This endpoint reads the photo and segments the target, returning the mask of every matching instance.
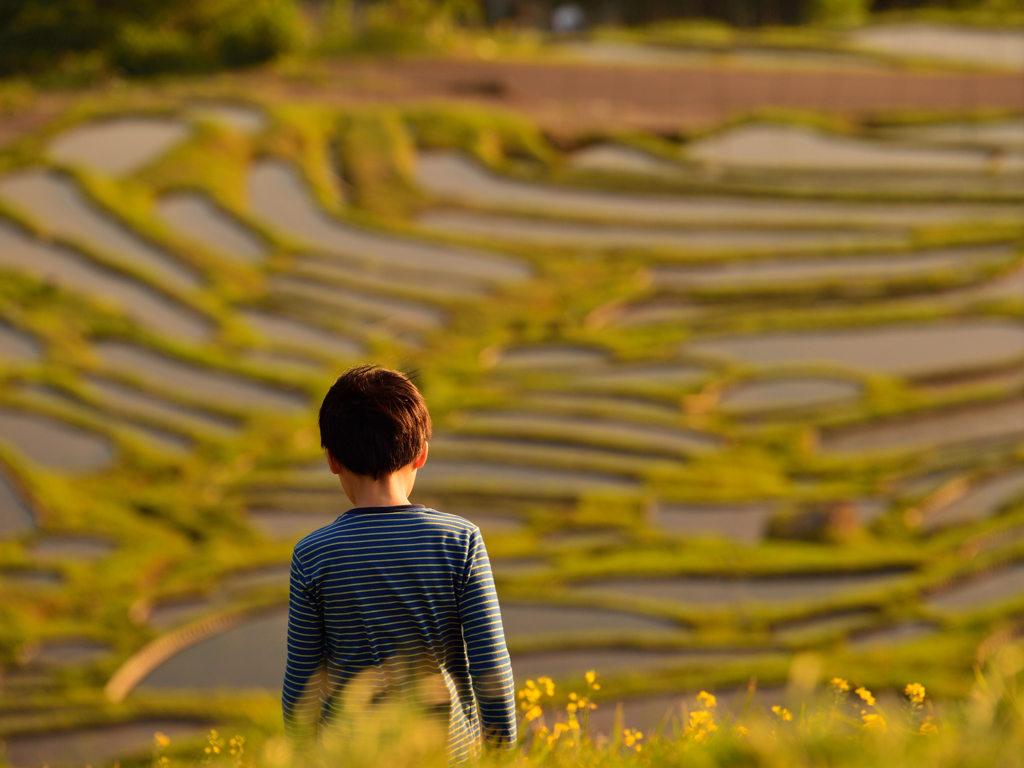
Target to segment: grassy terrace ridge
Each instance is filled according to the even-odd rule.
[[[439,151],[458,152],[494,178],[557,191],[628,191],[669,201],[697,193],[719,200],[856,206],[869,190],[830,189],[827,173],[813,192],[788,190],[775,173],[703,180],[683,163],[679,181],[633,174],[572,171],[572,149],[602,143],[674,152],[655,136],[587,135],[570,144],[555,142],[525,117],[508,111],[437,104],[349,107],[285,100],[245,100],[228,89],[153,85],[117,95],[87,95],[51,125],[0,152],[4,174],[51,169],[75,185],[91,214],[117,226],[197,277],[194,287],[170,286],[114,246],[61,235],[7,198],[0,198],[0,224],[40,247],[57,248],[87,268],[130,281],[204,320],[209,334],[190,338],[141,323],[99,286],[58,282],[6,261],[0,265],[0,322],[39,344],[39,359],[0,358],[0,409],[54,420],[110,445],[109,461],[89,471],[69,472],[32,459],[30,433],[0,433],[0,468],[35,519],[36,529],[0,539],[0,738],[148,718],[221,724],[254,737],[275,732],[280,714],[274,692],[134,689],[115,704],[104,688],[127,663],[190,627],[280,608],[287,601],[283,571],[299,529],[277,537],[256,526],[251,511],[341,513],[340,492],[322,470],[314,419],[318,397],[345,366],[365,359],[416,372],[438,428],[438,448],[421,479],[421,500],[472,518],[484,528],[502,599],[516,603],[578,607],[661,620],[671,632],[601,629],[515,636],[512,653],[664,651],[665,664],[606,671],[596,701],[738,687],[755,675],[765,687],[785,685],[800,654],[813,654],[823,679],[842,674],[879,690],[921,681],[940,701],[968,694],[979,647],[1015,637],[1024,611],[1024,589],[1010,578],[1024,558],[1024,508],[1012,492],[964,523],[933,528],[923,524],[991,475],[1020,469],[1023,427],[1007,417],[1006,432],[919,451],[829,453],[827,436],[890,421],[977,412],[1019,400],[1024,343],[981,335],[968,363],[955,355],[920,371],[800,357],[762,363],[704,348],[727,336],[938,324],[1019,327],[1024,298],[986,289],[1020,273],[1022,220],[911,225],[893,247],[838,247],[805,253],[631,246],[598,249],[426,231],[417,220],[429,211],[473,208],[433,197],[417,180],[416,161]],[[664,290],[650,280],[659,268],[911,253],[993,245],[1006,250],[1000,262],[873,277],[858,290],[839,291],[833,276],[784,288]],[[47,154],[54,137],[118,116],[157,117],[187,126],[186,137],[122,176]],[[162,196],[193,192],[262,245],[260,255],[242,260],[192,238],[158,213]],[[783,377],[834,380],[855,386],[847,399],[736,413],[723,405],[737,385]],[[668,506],[772,504],[756,542],[670,529],[658,516]],[[292,169],[296,184],[272,186],[281,216],[273,225],[253,209],[253,170],[270,162]],[[40,558],[36,541],[86,535],[111,545],[99,559]],[[352,351],[346,358],[284,334],[261,333],[253,314],[290,321]],[[253,130],[196,113],[196,105],[231,103],[264,116]],[[46,645],[70,640],[98,644],[101,653],[72,664],[45,663]],[[948,606],[940,597],[997,576],[1010,586],[965,608]],[[856,638],[911,622],[928,628],[920,637],[866,649]],[[305,242],[287,217],[295,210],[311,213],[341,245]],[[625,309],[674,302],[686,318],[627,323]],[[434,264],[402,265],[408,254],[456,254],[473,274]],[[159,627],[147,617],[176,601],[195,600],[195,611]],[[872,142],[888,124],[878,116],[870,126],[844,124],[842,134]],[[776,585],[779,599],[723,599],[712,595]],[[969,196],[978,208],[1021,200],[1015,191]],[[885,206],[926,204],[937,195],[889,192]],[[698,654],[715,647],[758,654],[709,663]],[[27,585],[10,574],[53,574],[57,582]],[[571,216],[548,210],[545,221],[566,223]],[[816,226],[795,222],[779,228],[802,233]],[[831,579],[846,586],[803,591]],[[513,522],[486,533],[489,518]]]

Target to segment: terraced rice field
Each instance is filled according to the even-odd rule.
[[[0,725],[13,764],[130,753],[142,728],[194,734],[198,723],[236,722],[274,711],[282,674],[289,556],[294,542],[345,512],[347,506],[319,451],[314,417],[320,397],[339,372],[362,360],[417,371],[437,432],[413,500],[465,515],[485,531],[517,676],[601,671],[605,703],[627,693],[638,711],[700,687],[727,690],[755,675],[768,687],[785,684],[794,654],[813,650],[827,673],[872,680],[877,653],[889,659],[885,679],[918,679],[939,697],[967,690],[976,646],[1024,612],[1024,490],[1019,463],[1024,411],[1019,392],[1024,357],[1024,295],[1019,290],[1024,201],[1012,191],[942,199],[951,178],[970,189],[1020,173],[1017,122],[876,125],[839,136],[790,124],[730,126],[662,159],[604,137],[590,150],[563,154],[521,118],[442,107],[347,111],[340,107],[193,101],[162,95],[142,110],[110,104],[56,123],[33,144],[10,150],[18,165],[0,179],[0,596],[13,623],[0,636],[2,674],[33,706],[29,727]],[[874,201],[827,192],[828,174],[855,170],[860,185],[895,166],[935,186],[935,194],[905,195],[882,183]],[[779,181],[751,192],[713,174],[692,175],[700,165],[734,165]],[[787,166],[821,180],[811,195],[786,189]],[[76,696],[100,703],[89,716],[61,714],[60,703]],[[1006,161],[994,170],[988,155],[1005,145]],[[765,164],[764,145],[782,147]]]

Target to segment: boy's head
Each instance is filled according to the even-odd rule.
[[[350,369],[339,378],[327,393],[319,412],[321,444],[339,464],[354,474],[378,478],[391,474],[415,461],[432,435],[431,419],[422,396],[413,383],[403,373],[371,365],[365,365]]]

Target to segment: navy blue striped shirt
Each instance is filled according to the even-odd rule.
[[[449,758],[456,763],[475,755],[482,737],[492,746],[512,746],[517,736],[513,677],[488,556],[478,527],[463,518],[415,505],[354,509],[300,541],[295,547],[291,570],[287,665],[282,695],[286,734],[300,740],[311,723],[342,721],[353,697],[344,693],[356,679],[370,682],[370,695],[361,700],[366,705],[404,695],[426,677],[442,682],[443,710],[449,717]]]

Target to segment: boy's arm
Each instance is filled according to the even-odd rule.
[[[324,623],[297,553],[292,558],[290,582],[289,614],[287,638],[287,658],[282,697],[285,733],[292,742],[303,742],[315,735],[319,716],[320,700],[320,673],[325,652]]]
[[[459,599],[459,612],[468,653],[469,669],[475,694],[478,702],[485,743],[493,747],[510,748],[516,743],[517,732],[514,684],[509,655],[506,648],[498,603],[488,556],[480,533],[478,529],[473,531],[467,554],[466,570]]]

